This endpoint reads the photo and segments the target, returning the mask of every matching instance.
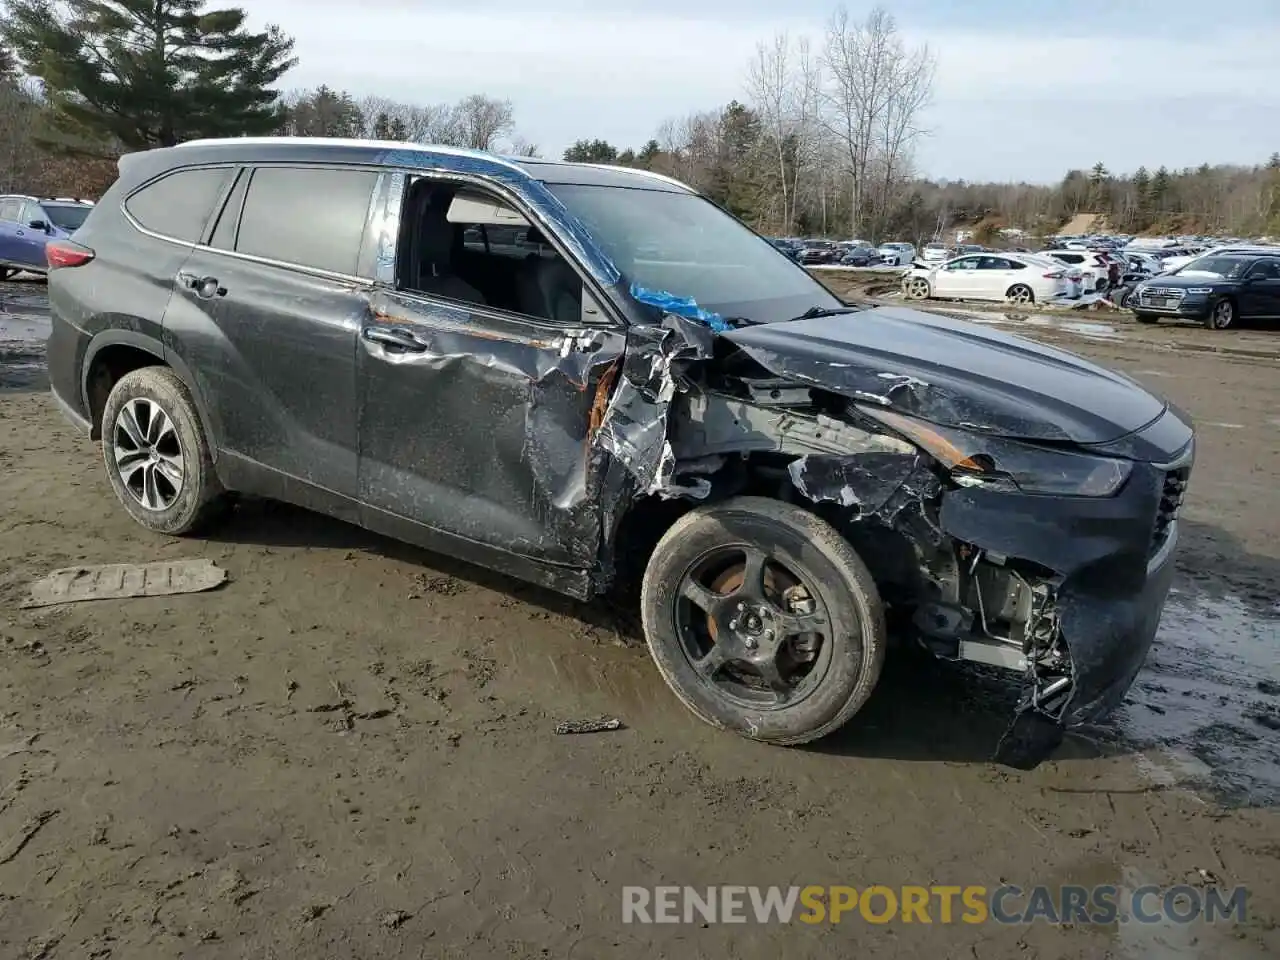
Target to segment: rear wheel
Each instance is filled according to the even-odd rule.
[[[200,425],[195,405],[186,386],[169,367],[151,366],[128,372],[115,384],[107,398],[102,419],[102,448],[108,479],[119,500],[137,523],[153,531],[173,535],[193,533],[210,521],[225,507],[224,492],[214,472],[211,452]]]
[[[1012,302],[1018,304],[1030,304],[1035,302],[1034,292],[1030,288],[1024,284],[1019,284],[1010,288],[1006,295],[1007,299]]]
[[[1222,330],[1230,328],[1236,321],[1236,306],[1229,298],[1218,301],[1213,307],[1205,324],[1211,329]]]
[[[758,740],[781,744],[800,744],[838,730],[866,702],[879,678],[885,651],[885,622],[881,600],[870,574],[850,545],[826,522],[800,507],[764,498],[742,497],[688,512],[666,532],[649,561],[642,584],[642,615],[649,649],[663,677],[679,699],[706,723]]]

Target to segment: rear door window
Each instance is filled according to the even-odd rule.
[[[248,186],[235,245],[236,252],[345,275],[356,275],[359,256],[377,176],[376,172],[337,168],[263,167],[254,170]]]
[[[0,200],[0,220],[9,221],[16,221],[22,202],[14,199]]]
[[[143,228],[164,237],[190,243],[198,242],[231,173],[228,167],[179,170],[145,186],[131,195],[125,202],[125,209]]]

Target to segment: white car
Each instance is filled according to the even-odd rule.
[[[1068,250],[1044,250],[1041,254],[1067,266],[1077,268],[1083,277],[1085,292],[1101,292],[1107,289],[1110,264],[1106,254],[1096,251],[1067,249]]]
[[[933,263],[938,263],[945,262],[949,257],[949,249],[945,243],[935,241],[926,244],[922,249],[921,258],[924,262]]]
[[[998,253],[982,253],[958,257],[935,268],[915,267],[903,278],[904,295],[912,299],[938,298],[943,299],[1009,301],[1022,304],[1039,303],[1060,298],[1078,298],[1082,292],[1081,271],[1064,264],[1032,254]]]
[[[914,262],[916,255],[915,247],[911,244],[899,242],[883,243],[877,250],[882,264],[892,266],[904,266]]]

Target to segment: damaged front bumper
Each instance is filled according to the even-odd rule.
[[[1019,590],[1029,590],[1040,603],[1017,636],[1009,637],[1025,660],[1002,664],[1024,667],[1030,686],[1021,706],[1064,728],[1093,720],[1120,703],[1143,663],[1153,641],[1172,578],[1177,537],[1177,512],[1191,466],[1190,446],[1183,457],[1170,464],[1136,463],[1124,488],[1115,497],[1097,498],[1031,496],[974,489],[951,490],[943,496],[939,518],[941,531],[975,556],[975,569],[997,563],[1011,574]],[[976,587],[980,613],[990,605],[979,582]],[[1065,660],[1054,651],[1060,639]]]

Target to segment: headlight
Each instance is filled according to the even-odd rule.
[[[1195,288],[1186,288],[1186,294],[1191,295],[1207,295],[1213,293],[1213,288],[1207,287],[1199,287]]]
[[[1130,474],[1133,465],[1127,461],[1056,449],[944,427],[882,409],[859,406],[861,411],[912,440],[947,468],[956,483],[966,486],[978,485],[1017,490],[1026,493],[1062,496],[1107,497],[1116,494]]]

